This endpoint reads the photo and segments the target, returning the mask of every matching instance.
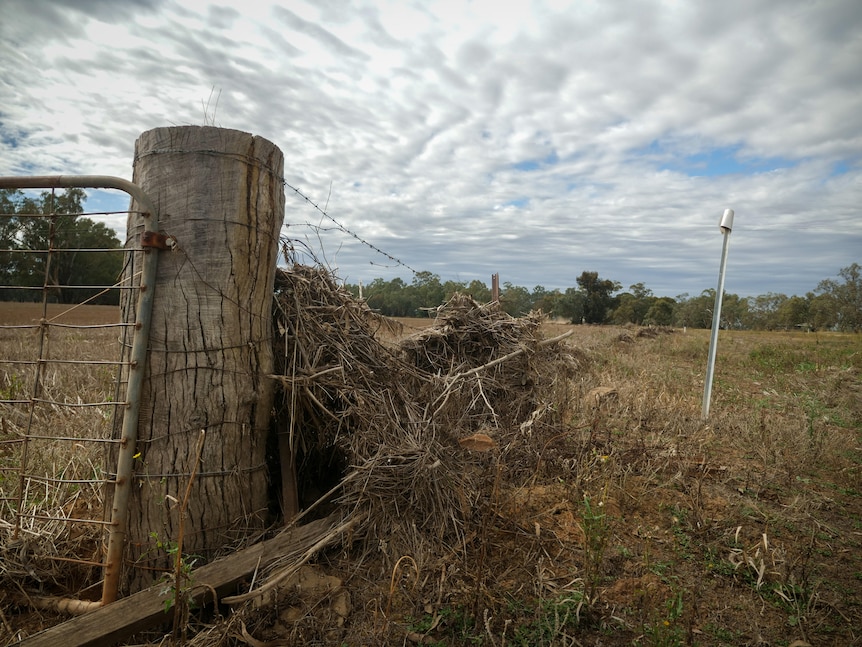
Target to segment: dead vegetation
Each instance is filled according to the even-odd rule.
[[[539,337],[540,317],[513,319],[494,305],[481,306],[464,295],[456,295],[439,309],[435,325],[394,343],[385,340],[393,325],[338,289],[320,269],[299,266],[280,274],[277,283],[277,324],[283,346],[279,380],[282,386],[280,427],[293,441],[305,490],[326,481],[339,487],[329,496],[343,513],[364,518],[353,540],[362,540],[365,552],[381,553],[391,566],[403,555],[420,555],[439,550],[461,552],[488,483],[490,463],[506,456],[509,470],[534,472],[544,440],[539,428],[558,428],[559,418],[554,420],[554,402],[569,397],[564,374],[574,372],[577,362],[570,348],[561,353],[559,343]],[[333,468],[342,470],[341,479],[332,479]]]
[[[8,310],[0,323],[23,327],[0,330],[0,399],[6,402],[0,405],[0,591],[0,600],[11,606],[34,589],[40,594],[56,591],[81,592],[100,576],[99,563],[103,528],[104,439],[110,438],[116,387],[109,362],[118,356],[118,327],[82,331],[74,328],[54,327],[41,343],[44,361],[34,408],[29,407],[40,341],[38,322],[42,313],[39,304],[3,304]],[[116,309],[98,306],[68,312],[71,306],[53,306],[48,308],[48,319],[57,324],[87,324],[99,320],[116,321]],[[22,457],[26,454],[27,471],[21,471]],[[31,436],[25,444],[22,439],[29,428]],[[97,588],[86,593],[98,597]]]
[[[324,271],[299,265],[279,275],[276,292],[278,430],[296,454],[304,518],[327,515],[334,521],[313,549],[277,562],[218,608],[190,612],[186,643],[201,646],[298,644],[579,645],[862,645],[862,485],[862,340],[835,334],[721,333],[711,419],[702,422],[699,413],[709,332],[557,325],[534,316],[518,319],[459,295],[441,308],[432,324],[405,334],[341,291]],[[22,610],[4,598],[1,604],[7,640],[21,634]],[[164,643],[161,633],[138,636],[136,642]],[[59,621],[47,613],[41,623]]]

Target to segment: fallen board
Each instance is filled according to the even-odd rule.
[[[164,607],[163,585],[159,584],[33,635],[20,642],[21,647],[109,647],[139,632],[172,621],[172,610],[166,613]],[[332,529],[333,520],[328,517],[286,531],[269,540],[259,543],[196,569],[191,575],[194,588],[190,597],[200,606],[212,601],[212,593],[208,587],[212,587],[220,597],[236,593],[237,584],[258,569],[264,568],[287,553],[304,552]]]

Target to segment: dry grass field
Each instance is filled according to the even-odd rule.
[[[700,417],[709,332],[543,324],[546,338],[574,330],[564,342],[580,360],[561,400],[548,403],[546,419],[554,422],[530,473],[506,464],[504,452],[489,455],[487,492],[459,551],[448,554],[406,555],[394,565],[382,555],[353,556],[347,548],[320,555],[317,568],[341,579],[350,597],[350,613],[337,624],[320,610],[330,608],[323,597],[297,615],[286,611],[297,607],[245,609],[242,632],[228,619],[196,615],[190,644],[400,645],[409,644],[512,646],[555,645],[763,645],[792,647],[862,645],[862,336],[821,333],[720,332],[710,419]],[[33,614],[0,592],[0,644],[13,644],[22,633],[60,621],[48,612]],[[55,394],[113,388],[105,374],[65,378],[56,374]],[[115,321],[117,310],[87,307],[69,314],[79,323]],[[41,314],[0,303],[0,324],[30,323]],[[67,431],[87,435],[105,429],[102,422],[65,420]],[[0,408],[4,437],[11,438],[20,419],[8,407]],[[0,364],[0,394],[7,399],[19,379]],[[21,575],[14,587],[60,590],[64,582],[34,582]],[[51,458],[54,464],[99,465],[97,455]],[[82,542],[62,537],[62,528],[52,540],[59,550],[82,550]],[[98,493],[56,493],[59,508]],[[89,353],[117,353],[104,338],[86,346]],[[14,353],[8,332],[0,331],[0,359]],[[431,324],[432,320],[401,320],[407,335]],[[0,527],[0,555],[12,550],[8,532]],[[0,569],[4,589],[11,587],[9,574]]]
[[[103,509],[102,481],[105,476],[105,446],[100,440],[110,438],[115,398],[116,364],[119,357],[119,327],[93,327],[119,323],[118,307],[49,304],[45,319],[57,327],[50,327],[41,349],[42,356],[50,361],[45,362],[38,403],[31,411],[27,401],[33,396],[35,361],[40,355],[40,322],[43,317],[42,304],[0,303],[0,338],[0,399],[7,403],[0,403],[0,555],[0,610],[5,630],[0,645],[43,624],[38,614],[17,615],[14,594],[53,593],[76,593],[100,577],[100,568],[65,560],[100,561]],[[28,429],[35,438],[23,450],[20,440]],[[26,450],[26,474],[18,474]],[[15,529],[19,496],[22,516]],[[80,406],[84,403],[103,403],[93,406]]]
[[[92,305],[74,306],[59,304],[47,304],[47,319],[59,323],[85,325],[91,324],[114,323],[119,321],[120,313],[118,308],[114,306],[96,306]],[[0,303],[0,325],[22,325],[37,324],[42,319],[42,303]]]

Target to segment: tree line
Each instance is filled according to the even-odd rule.
[[[619,282],[601,278],[595,271],[584,271],[576,279],[577,287],[549,290],[540,285],[531,290],[505,282],[500,293],[501,308],[514,317],[539,309],[551,317],[575,323],[598,324],[627,324],[708,328],[712,325],[715,289],[708,289],[695,296],[684,293],[675,298],[655,296],[642,282],[632,285],[624,292]],[[723,297],[720,326],[731,329],[788,330],[792,329],[862,331],[862,266],[855,263],[838,271],[838,279],[825,279],[804,296],[770,293],[754,297],[725,293]],[[385,315],[397,317],[431,316],[435,307],[445,302],[456,292],[466,293],[482,304],[491,300],[491,290],[482,282],[441,281],[438,276],[429,272],[417,272],[410,284],[397,277],[388,282],[378,278],[364,288],[362,294],[369,306]],[[360,295],[359,285],[345,284],[345,288],[356,296]]]
[[[81,215],[87,194],[80,188],[68,188],[62,193],[45,191],[34,199],[17,190],[0,189],[0,301],[40,300],[42,285],[50,285],[49,298],[62,303],[77,303],[91,298],[93,303],[118,304],[118,292],[68,286],[106,286],[116,284],[122,268],[122,253],[108,254],[86,250],[120,248],[120,242],[111,228]],[[676,298],[655,296],[643,283],[636,283],[623,292],[621,283],[601,277],[595,271],[583,271],[576,279],[576,287],[549,290],[539,284],[531,290],[505,282],[499,296],[502,309],[515,317],[538,309],[551,317],[576,323],[711,327],[716,290],[708,289],[698,295],[680,294]],[[778,330],[795,328],[862,332],[862,267],[856,263],[839,270],[837,279],[825,279],[803,297],[771,293],[750,298],[728,293],[724,294],[721,321],[722,328]],[[491,291],[483,281],[441,281],[438,275],[422,270],[414,275],[411,284],[398,277],[389,281],[377,278],[362,291],[369,306],[387,316],[400,317],[428,316],[456,292],[469,294],[480,303],[491,301]],[[343,287],[359,298],[360,286],[347,284]],[[31,217],[37,213],[51,217]]]
[[[113,286],[117,281],[123,265],[122,252],[110,253],[89,250],[120,249],[120,243],[114,231],[105,225],[81,215],[86,194],[81,188],[68,188],[62,194],[44,190],[38,197],[31,197],[18,190],[0,189],[0,301],[36,301],[42,299],[42,286],[49,286],[48,297],[50,301],[62,303],[79,303],[87,300],[96,304],[119,304],[118,290],[106,291],[98,286]]]

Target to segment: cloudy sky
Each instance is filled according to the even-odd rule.
[[[586,269],[627,286],[641,281],[657,295],[697,294],[716,285],[723,239],[717,225],[725,208],[736,210],[724,288],[744,296],[777,292],[802,295],[862,257],[862,4],[856,0],[575,0],[442,0],[310,0],[200,2],[185,0],[4,0],[0,31],[0,175],[109,174],[131,179],[134,144],[141,132],[160,126],[213,124],[264,136],[284,151],[287,203],[284,234],[300,240],[343,279],[355,283],[399,276],[410,283],[413,270],[428,270],[447,280],[490,282],[492,272],[514,285],[565,289]],[[120,210],[129,204],[119,193],[92,192],[87,208]],[[289,188],[296,187],[353,235],[340,230]],[[386,252],[401,265],[358,241],[357,237]]]

